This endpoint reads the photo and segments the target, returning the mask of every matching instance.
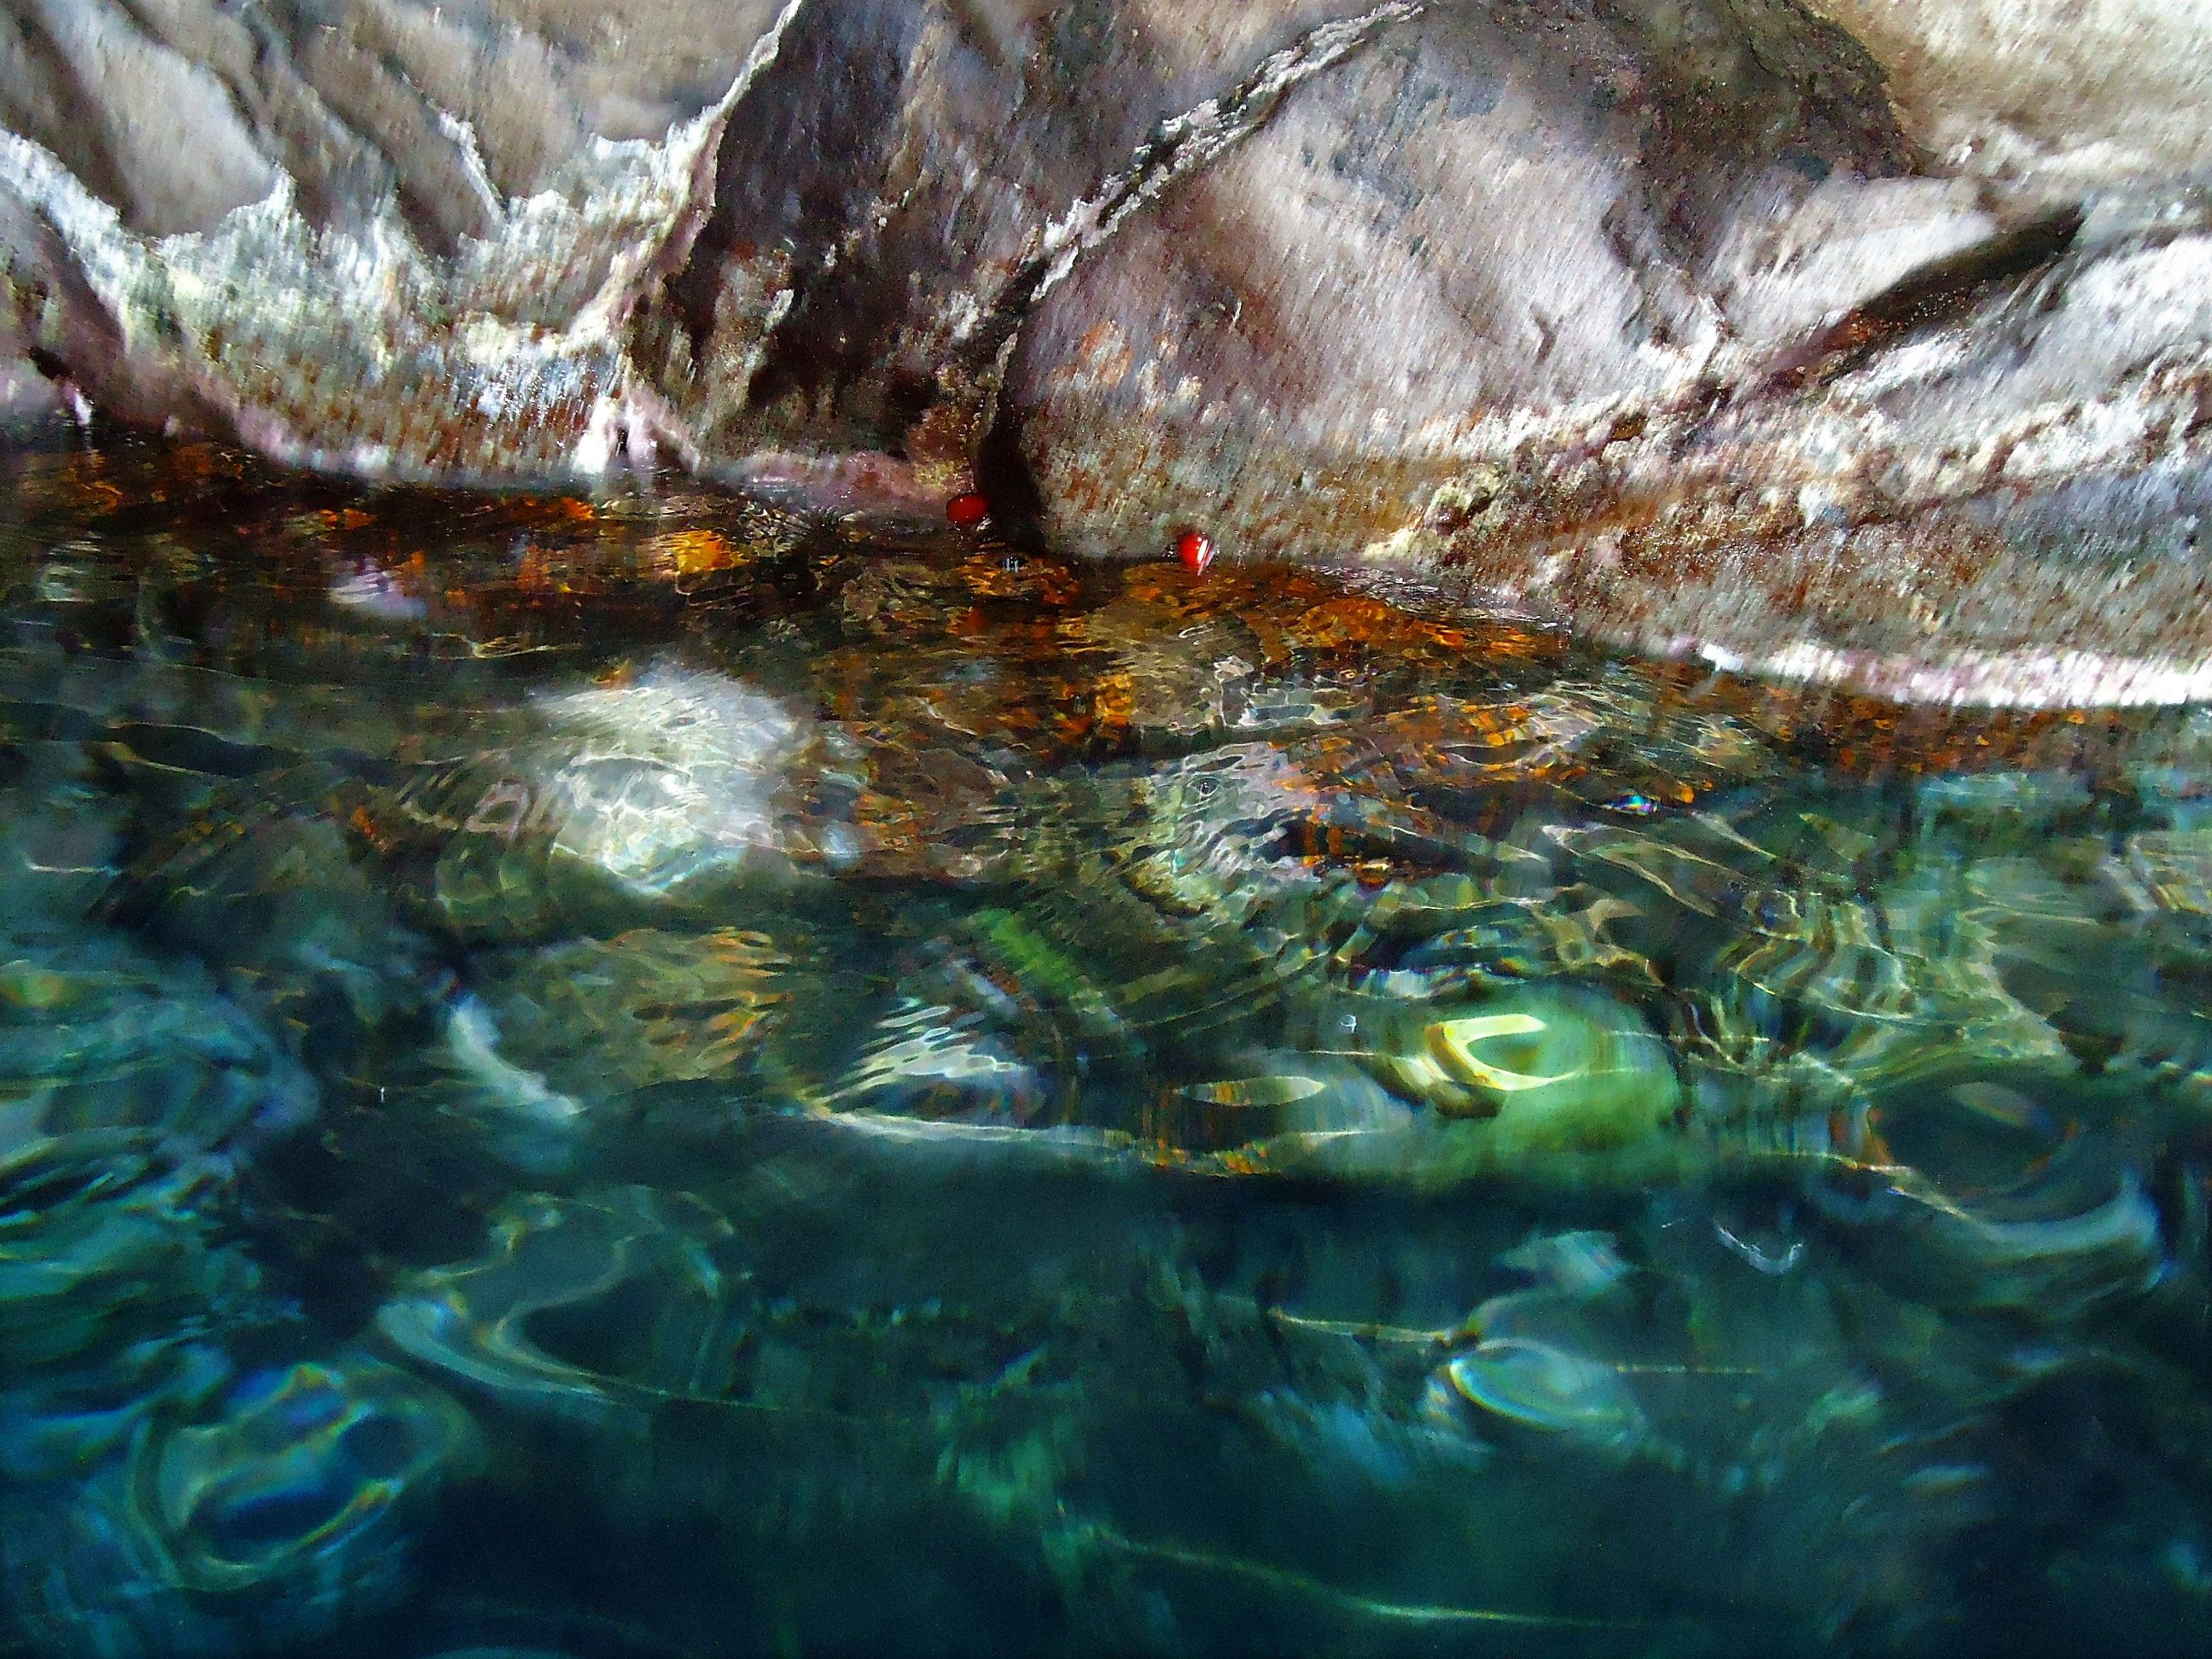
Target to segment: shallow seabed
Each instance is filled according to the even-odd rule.
[[[1616,1654],[2168,1652],[2211,1643],[2212,718],[1914,712],[1640,663],[1292,571],[1076,567],[975,535],[905,548],[719,499],[467,499],[277,477],[221,451],[118,441],[14,455],[0,501],[0,1654],[20,1655]]]

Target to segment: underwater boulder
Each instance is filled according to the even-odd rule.
[[[217,1242],[224,1218],[225,1171],[206,1164],[179,1164],[151,1136],[110,1130],[43,1139],[0,1158],[0,1348],[14,1380],[32,1382],[43,1370],[206,1328],[252,1309],[258,1275],[249,1261]]]
[[[178,829],[143,848],[112,883],[101,914],[162,950],[198,957],[231,997],[294,1039],[296,1055],[328,1081],[335,1072],[357,1075],[380,1039],[419,1017],[434,997],[440,971],[426,939],[399,925],[392,897],[354,857],[325,777],[319,790],[259,780],[218,793]]]
[[[313,1082],[242,1011],[187,966],[162,966],[97,939],[66,948],[0,944],[0,1156],[46,1137],[109,1130],[142,1130],[184,1154],[234,1152],[296,1127],[312,1117],[317,1099]]]
[[[1521,1154],[1625,1150],[1660,1133],[1674,1121],[1684,1097],[1668,1048],[1634,1009],[1595,989],[1540,984],[1500,991],[1478,1002],[1437,1006],[1415,1006],[1376,1017],[1378,1050],[1371,1062],[1401,1091],[1455,1120],[1454,1137],[1504,1164]]]
[[[281,1316],[255,1262],[226,1237],[235,1218],[224,1170],[206,1164],[180,1164],[150,1135],[109,1130],[68,1134],[0,1157],[0,1486],[68,1492],[163,1420],[203,1409],[234,1375],[228,1342]]]
[[[465,1473],[478,1452],[472,1424],[451,1401],[404,1373],[355,1355],[252,1374],[235,1385],[216,1419],[176,1426],[135,1448],[128,1474],[135,1515],[149,1536],[158,1539],[179,1589],[216,1595],[290,1583],[315,1596],[336,1594],[375,1577],[362,1559],[393,1547],[398,1519],[440,1482]]]
[[[381,1338],[416,1363],[510,1412],[594,1424],[633,1422],[681,1396],[718,1397],[732,1385],[749,1333],[743,1273],[717,1263],[734,1237],[727,1221],[696,1200],[628,1187],[577,1197],[524,1196],[502,1207],[485,1256],[412,1275],[376,1316]]]
[[[472,993],[483,1004],[477,1018],[503,1063],[543,1077],[551,1089],[570,1097],[613,1094],[670,1083],[742,1080],[795,1001],[807,996],[811,981],[810,942],[793,928],[781,938],[758,929],[722,928],[691,933],[640,928],[605,939],[581,939],[485,959]]]
[[[857,859],[862,844],[850,826],[811,810],[810,787],[842,758],[839,738],[766,692],[727,676],[663,661],[613,683],[542,691],[532,703],[531,731],[514,745],[428,764],[392,792],[374,793],[357,822],[371,849],[396,866],[404,891],[438,924],[468,939],[533,939],[576,922],[608,931],[699,910],[745,884],[787,885],[802,871],[840,868]]]
[[[2038,1323],[2065,1324],[2102,1307],[2141,1299],[2175,1269],[2160,1210],[2130,1145],[2126,1113],[2138,1100],[2125,1077],[2106,1084],[1984,1066],[1962,1054],[1951,1078],[1930,1078],[1881,1097],[1869,1119],[1880,1162],[1814,1176],[1807,1192],[1869,1271],[1936,1307],[1997,1310]]]
[[[427,1509],[442,1487],[472,1471],[482,1450],[471,1422],[451,1400],[408,1374],[354,1353],[248,1374],[211,1413],[149,1425],[134,1437],[127,1456],[62,1500],[50,1491],[9,1504],[7,1551],[19,1616],[57,1652],[112,1656],[234,1653],[313,1640],[404,1589],[410,1555]]]
[[[935,1122],[957,1121],[1018,1127],[1037,1121],[1048,1098],[1048,1074],[1031,1060],[1016,1058],[1015,1043],[991,1029],[984,1011],[962,1010],[905,994],[871,1026],[852,1065],[823,1098],[835,1110],[862,1110]],[[1049,1032],[1037,1033],[1034,1018],[1021,1022],[1045,1039],[1040,1052],[1058,1060],[1060,1046]],[[1004,1014],[1007,1006],[1002,1003],[988,1012]]]

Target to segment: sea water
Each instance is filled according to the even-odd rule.
[[[0,509],[0,1653],[29,1655],[1658,1654],[2166,1652],[2212,1644],[2212,720],[2198,712],[1917,710],[1611,655],[1423,586],[1156,556],[1094,567],[977,526],[917,541],[706,494],[471,497],[279,476],[219,449],[112,437],[12,455]]]

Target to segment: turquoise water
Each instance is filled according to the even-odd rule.
[[[708,496],[582,501],[366,492],[264,472],[222,452],[118,441],[12,457],[0,512],[0,1655],[1651,1654],[2169,1652],[2211,1641],[2212,719],[1918,713],[1638,663],[1317,574],[1069,564],[980,535],[908,547]]]

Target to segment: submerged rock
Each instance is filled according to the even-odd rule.
[[[92,1656],[234,1653],[317,1641],[349,1618],[392,1599],[402,1587],[420,1519],[440,1489],[471,1472],[483,1449],[472,1422],[451,1400],[404,1373],[354,1352],[246,1376],[215,1410],[193,1422],[157,1421],[134,1436],[127,1457],[101,1471],[68,1503],[18,1504],[4,1516],[8,1562],[19,1613],[48,1651]]]
[[[315,1109],[314,1084],[241,1011],[190,975],[125,951],[94,948],[71,952],[10,950],[0,967],[0,1160],[75,1133],[139,1131],[179,1155],[238,1152],[307,1122]]]
[[[682,1389],[702,1394],[726,1384],[746,1336],[741,1273],[725,1273],[709,1256],[731,1237],[728,1224],[696,1200],[659,1199],[644,1188],[622,1188],[591,1200],[525,1197],[508,1206],[486,1259],[422,1273],[378,1314],[378,1330],[401,1352],[512,1409],[598,1423],[621,1410],[646,1407]],[[549,1349],[533,1337],[530,1322],[562,1311],[613,1303],[630,1322],[615,1365],[635,1364],[635,1376],[613,1371]]]
[[[1498,1141],[1534,1148],[1613,1146],[1636,1139],[1665,1125],[1680,1103],[1680,1091],[1664,1045],[1631,1009],[1595,994],[1546,990],[1456,1009],[1425,1009],[1381,1057],[1382,1066],[1410,1093],[1429,1099],[1449,1115],[1487,1121]]]
[[[816,506],[932,523],[980,482],[994,521],[1030,520],[1071,549],[1147,558],[1200,533],[1227,562],[1278,556],[1403,570],[1613,640],[1918,700],[2047,703],[2179,701],[2212,690],[2195,523],[2205,503],[2212,231],[2195,185],[2211,46],[2185,8],[2148,0],[2083,21],[2051,0],[1990,22],[1989,0],[1675,4],[1143,3],[630,0],[580,30],[540,0],[227,7],[11,1],[0,76],[0,253],[9,276],[3,343],[75,403],[221,432],[285,460],[379,477],[584,481],[662,463]]]
[[[0,1160],[0,1349],[13,1389],[50,1379],[52,1369],[117,1362],[136,1380],[166,1367],[152,1364],[162,1348],[178,1346],[225,1320],[216,1312],[250,1307],[258,1276],[249,1261],[219,1243],[221,1183],[205,1166],[179,1166],[162,1158],[148,1137],[112,1132],[81,1133],[44,1142]],[[33,1438],[28,1437],[14,1455],[38,1455]],[[19,1412],[26,1409],[20,1395],[9,1402]]]
[[[856,857],[860,843],[849,827],[811,811],[806,785],[836,758],[836,738],[767,693],[724,676],[656,663],[642,673],[536,698],[531,724],[511,746],[472,751],[422,768],[396,791],[373,793],[356,826],[378,854],[397,860],[426,913],[465,938],[532,938],[576,917],[648,917],[698,904],[739,883]]]

